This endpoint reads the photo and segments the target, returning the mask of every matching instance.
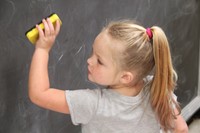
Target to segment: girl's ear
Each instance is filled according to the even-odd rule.
[[[127,84],[128,84],[132,82],[134,78],[134,75],[130,72],[126,72],[128,71],[124,72],[123,71],[120,81],[122,82],[120,83]]]

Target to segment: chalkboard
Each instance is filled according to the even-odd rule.
[[[183,114],[187,114],[186,119],[190,117],[199,107],[199,90],[198,86],[199,68],[200,20],[200,0],[120,0],[43,0],[1,0],[0,3],[0,126],[0,133],[80,133],[80,126],[74,126],[71,122],[70,116],[43,109],[31,103],[28,97],[28,74],[31,60],[34,49],[34,45],[29,42],[25,36],[26,31],[47,16],[53,13],[57,13],[63,22],[60,33],[50,54],[49,71],[51,86],[65,90],[70,89],[95,88],[96,86],[87,80],[87,66],[86,61],[91,52],[91,46],[95,37],[106,23],[111,20],[126,19],[134,19],[140,22],[146,27],[150,27],[154,25],[162,27],[168,37],[170,43],[174,65],[179,77],[176,93],[183,109]]]

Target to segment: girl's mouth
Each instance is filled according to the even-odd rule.
[[[88,74],[92,74],[91,73],[89,66],[88,67]]]

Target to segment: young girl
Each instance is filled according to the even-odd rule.
[[[166,132],[185,133],[189,131],[184,120],[180,114],[180,108],[173,93],[176,84],[177,76],[173,68],[171,58],[170,51],[167,39],[161,28],[155,26],[146,29],[130,21],[122,21],[112,22],[107,25],[96,38],[93,45],[93,51],[91,57],[87,60],[88,66],[88,79],[93,82],[106,87],[99,89],[68,90],[64,91],[58,89],[50,88],[48,72],[48,66],[49,52],[60,29],[60,25],[57,21],[55,28],[48,18],[43,20],[45,28],[44,32],[39,26],[36,26],[39,32],[39,38],[36,43],[35,51],[33,57],[30,69],[29,80],[29,96],[32,102],[44,108],[63,113],[70,114],[74,125],[82,124],[82,133],[151,133]],[[149,76],[151,72],[154,76]]]

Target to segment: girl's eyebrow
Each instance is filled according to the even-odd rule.
[[[92,50],[97,56],[97,57],[101,59],[100,55],[97,53],[94,47],[94,45],[92,46]]]
[[[105,62],[104,58],[102,58],[102,56],[95,51],[94,50],[95,55],[96,53],[97,59],[98,57],[101,62]]]
[[[92,49],[93,51],[96,56],[103,62],[105,62],[103,58],[101,57],[103,56],[99,56],[101,55],[97,52],[96,51],[94,47],[94,46],[93,44]]]
[[[101,56],[96,53],[97,57],[102,61],[102,60]]]

